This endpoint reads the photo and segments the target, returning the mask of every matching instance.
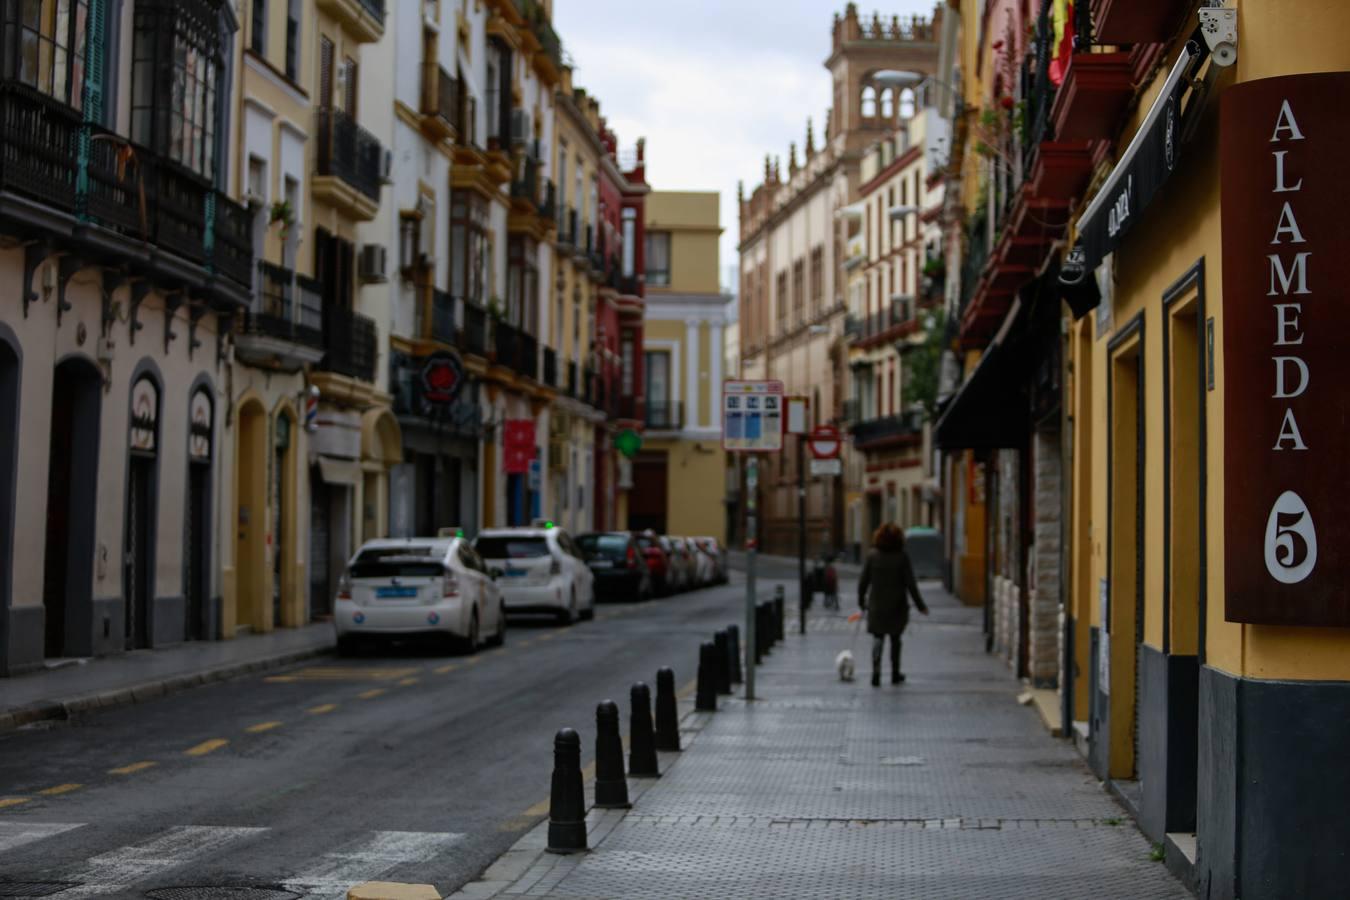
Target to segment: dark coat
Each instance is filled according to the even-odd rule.
[[[888,551],[874,549],[868,554],[861,576],[858,589],[859,605],[868,612],[868,631],[874,635],[902,633],[908,621],[910,597],[921,612],[927,612],[908,556],[903,549]]]

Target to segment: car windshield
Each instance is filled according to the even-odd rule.
[[[640,536],[636,538],[636,540],[639,547],[644,550],[655,548],[659,548],[659,544],[656,539],[649,536]]]
[[[628,539],[625,535],[617,534],[589,534],[580,536],[577,541],[584,554],[589,558],[600,557],[618,560],[626,556],[628,544]]]
[[[382,579],[396,577],[437,577],[444,574],[444,565],[440,559],[430,556],[431,548],[427,546],[415,547],[379,548],[362,551],[350,567],[350,577],[357,579]]]
[[[546,539],[542,537],[480,536],[475,543],[475,548],[480,555],[487,559],[529,559],[547,557],[550,553]]]

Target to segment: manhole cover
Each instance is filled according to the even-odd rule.
[[[77,886],[77,883],[63,882],[10,882],[0,881],[0,897],[19,898],[32,898],[47,897]]]
[[[292,891],[276,888],[237,886],[185,886],[154,889],[144,895],[152,900],[300,900],[301,895]]]

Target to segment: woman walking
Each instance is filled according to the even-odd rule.
[[[927,615],[929,611],[921,596],[909,557],[905,551],[903,533],[895,523],[886,523],[878,528],[873,538],[873,547],[866,560],[859,583],[858,594],[860,607],[867,612],[868,629],[874,638],[872,653],[872,686],[879,687],[882,654],[886,636],[890,637],[891,682],[897,685],[906,679],[900,670],[901,638],[908,621],[910,598],[921,613]]]

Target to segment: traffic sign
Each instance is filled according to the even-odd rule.
[[[813,457],[818,460],[838,459],[842,446],[842,437],[839,429],[832,425],[827,424],[815,427],[808,438],[808,446]]]
[[[724,381],[722,405],[723,445],[725,450],[735,452],[780,452],[782,447],[784,387],[781,381],[768,380],[764,381]]]
[[[842,475],[842,461],[837,457],[831,458],[814,458],[810,460],[810,474],[813,476],[835,476]]]
[[[809,403],[806,397],[795,396],[786,398],[787,415],[785,431],[790,434],[804,435],[810,430],[809,421]]]

